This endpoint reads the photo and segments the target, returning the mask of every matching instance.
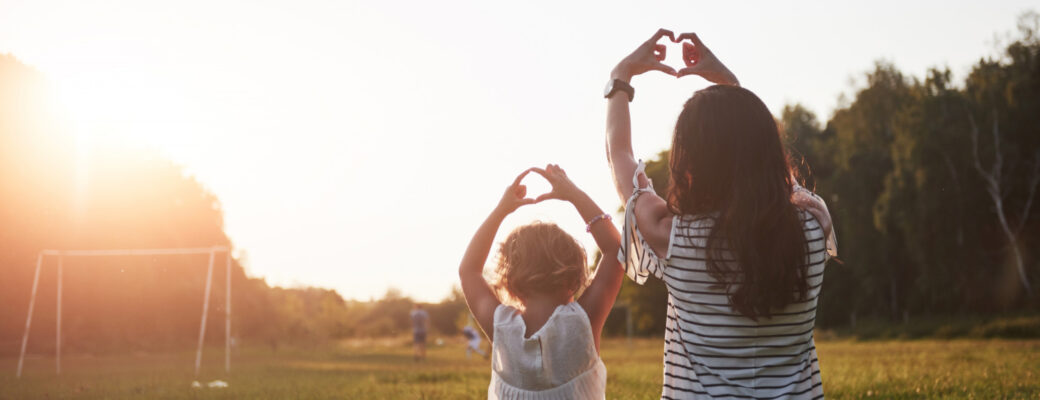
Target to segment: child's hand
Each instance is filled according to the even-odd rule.
[[[535,199],[526,198],[526,186],[521,184],[524,177],[533,170],[533,168],[524,171],[517,177],[511,185],[507,187],[504,194],[496,208],[496,211],[505,214],[510,214],[523,205],[533,204],[539,201]]]
[[[532,168],[528,171],[533,171],[543,176],[551,185],[553,189],[549,192],[539,196],[534,200],[537,202],[550,199],[557,199],[572,202],[583,192],[568,178],[564,170],[556,164],[548,164],[544,170],[539,168]]]

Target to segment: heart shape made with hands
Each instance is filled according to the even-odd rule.
[[[711,53],[695,33],[683,33],[677,36],[670,31],[664,30],[660,33],[660,37],[654,44],[654,54],[658,61],[663,63],[667,59],[668,49],[670,46],[661,43],[661,39],[668,37],[673,44],[677,44],[681,46],[682,51],[680,55],[680,60],[684,66],[683,68],[676,68],[669,66],[676,70],[679,77],[696,73],[699,64],[705,54]]]
[[[524,187],[525,194],[524,198],[538,199],[542,196],[552,192],[552,185],[546,178],[537,173],[531,172],[526,174],[520,181],[520,185]]]

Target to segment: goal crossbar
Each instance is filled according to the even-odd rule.
[[[61,374],[61,336],[63,277],[63,257],[105,256],[185,255],[208,254],[209,256],[204,298],[195,363],[195,377],[200,373],[201,357],[205,333],[216,253],[221,252],[225,253],[226,290],[225,302],[225,373],[230,372],[231,286],[231,259],[230,248],[226,246],[210,246],[212,247],[180,248],[129,249],[83,250],[42,250],[38,254],[19,359],[16,376],[21,378],[41,269],[45,256],[57,256],[58,260],[57,272],[56,309],[56,373]]]
[[[230,249],[225,246],[215,246],[211,247],[185,248],[134,249],[100,250],[44,250],[39,253],[44,255],[67,256],[109,256],[132,255],[179,255],[208,254],[211,252],[225,252]]]

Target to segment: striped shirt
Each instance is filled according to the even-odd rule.
[[[631,197],[626,207],[624,234],[619,258],[625,265],[627,275],[640,285],[651,275],[664,281],[668,290],[667,318],[665,334],[662,399],[823,399],[822,381],[813,338],[816,309],[828,252],[821,225],[809,212],[800,211],[807,243],[808,292],[806,301],[795,302],[773,313],[770,318],[748,319],[731,308],[725,286],[707,271],[706,239],[712,232],[714,216],[674,216],[666,257],[660,259],[645,241],[635,222],[633,206],[638,196],[653,189],[640,187]],[[723,252],[724,258],[733,259],[732,253]]]

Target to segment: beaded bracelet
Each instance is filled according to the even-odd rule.
[[[602,220],[606,220],[608,221],[613,220],[611,216],[605,213],[595,217],[588,222],[586,228],[586,232],[591,232],[591,226],[596,222],[602,219]]]

